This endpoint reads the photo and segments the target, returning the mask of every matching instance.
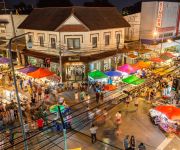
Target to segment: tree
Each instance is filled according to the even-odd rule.
[[[19,3],[15,5],[14,4],[14,9],[20,14],[29,14],[32,10],[33,9],[31,5],[27,5],[23,2],[21,2]]]
[[[66,7],[73,6],[73,5],[70,0],[39,0],[38,4],[37,2],[37,7],[41,7],[39,8],[46,7]]]

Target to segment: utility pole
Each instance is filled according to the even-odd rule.
[[[16,33],[14,21],[13,16],[12,10],[10,13],[12,25],[13,33],[13,37],[16,37]],[[15,45],[18,59],[18,65],[21,65],[21,58],[19,49],[17,48],[17,44],[15,39]]]
[[[62,114],[60,108],[60,106],[58,106],[58,110],[61,121],[63,127],[63,131],[64,143],[64,150],[67,150],[67,141],[66,128]]]

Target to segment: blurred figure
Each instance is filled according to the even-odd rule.
[[[129,149],[129,135],[127,135],[124,140],[124,149],[127,150]]]
[[[138,150],[146,150],[146,148],[144,144],[142,143],[140,143],[138,147]]]
[[[135,150],[135,140],[134,136],[131,136],[130,141],[130,148],[131,150]]]
[[[98,127],[97,127],[93,124],[91,128],[90,129],[91,136],[92,142],[93,143],[97,142],[96,141],[96,134]]]

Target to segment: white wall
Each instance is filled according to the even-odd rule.
[[[148,39],[152,40],[155,39],[159,39],[162,37],[159,35],[163,35],[167,33],[173,33],[173,36],[175,36],[177,22],[178,12],[178,8],[180,4],[180,3],[174,2],[163,2],[163,6],[162,21],[161,29],[164,29],[168,27],[175,27],[173,30],[167,31],[168,30],[160,31],[157,36],[155,36],[153,35],[154,31],[158,30],[157,25],[158,10],[159,6],[159,2],[155,1],[151,1],[153,2],[142,2],[141,18],[140,35],[141,39]],[[168,37],[173,37],[171,36],[170,36]]]
[[[139,40],[140,32],[140,25],[141,13],[137,13],[129,15],[128,15],[123,18],[132,26],[130,27],[125,29],[125,41],[132,41]]]
[[[13,37],[14,36],[13,31],[12,20],[10,15],[8,14],[4,15],[0,15],[0,19],[5,20],[9,22],[8,24],[5,24],[5,29],[6,29],[4,34],[1,34],[0,36],[5,36],[7,40],[8,39],[9,39]],[[17,28],[24,20],[27,16],[28,15],[13,15],[14,24],[16,33],[16,35],[19,35],[24,33],[24,30],[20,29],[17,29]]]

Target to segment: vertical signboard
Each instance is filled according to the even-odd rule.
[[[157,21],[156,25],[157,27],[161,27],[162,25],[163,12],[164,4],[163,2],[159,2],[158,9]]]

